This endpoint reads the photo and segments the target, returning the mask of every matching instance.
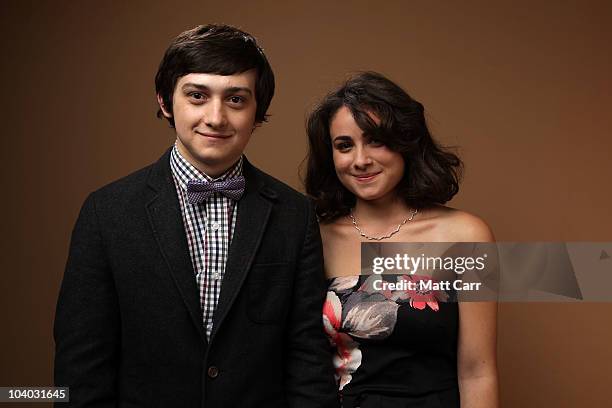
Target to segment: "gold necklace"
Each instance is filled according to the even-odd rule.
[[[378,241],[389,238],[399,232],[400,228],[409,221],[412,221],[414,217],[418,211],[417,209],[412,210],[410,217],[405,219],[389,234],[378,237],[373,237],[368,235],[359,227],[355,218],[353,214],[353,210],[351,208],[349,215],[350,218],[354,227],[359,233],[363,237],[369,240],[374,240]]]

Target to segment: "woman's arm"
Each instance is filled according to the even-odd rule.
[[[462,302],[459,306],[458,372],[461,406],[463,408],[495,408],[499,406],[498,397],[498,383],[496,357],[496,328],[497,302]]]
[[[498,382],[496,356],[497,318],[497,302],[459,302],[458,373],[461,408],[499,408],[498,391]],[[462,235],[459,240],[473,242],[494,242],[494,236],[486,223],[477,217],[464,213],[460,220]]]

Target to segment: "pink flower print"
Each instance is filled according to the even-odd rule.
[[[375,275],[373,274],[368,277],[360,287],[358,291],[367,293],[371,295],[374,294],[379,294],[383,295],[387,299],[391,299],[393,295],[392,291],[387,289],[380,290],[376,290],[374,287],[375,282],[379,281],[383,281],[383,277],[380,275]]]
[[[328,289],[328,290],[337,292],[344,291],[351,289],[358,283],[360,275],[353,275],[351,276],[339,276],[334,278],[331,284]]]
[[[336,294],[332,291],[328,291],[326,300],[323,309],[323,319],[324,329],[329,338],[331,343],[336,349],[333,358],[333,362],[336,372],[336,377],[339,382],[339,389],[342,390],[344,386],[350,382],[353,374],[361,364],[362,354],[358,347],[358,343],[353,340],[348,334],[340,332],[341,323],[342,307],[340,300]]]
[[[332,291],[328,291],[326,300],[323,307],[323,321],[325,330],[328,335],[333,339],[333,335],[338,331],[341,325],[341,312],[342,306],[340,300],[336,294]]]
[[[409,305],[415,309],[422,310],[429,306],[432,310],[437,311],[439,310],[439,306],[438,301],[445,301],[449,298],[446,292],[439,290],[432,290],[417,288],[414,290],[408,288],[404,290],[394,292],[394,297],[400,300],[409,300]],[[437,282],[437,281],[427,276],[413,275],[402,275],[397,278],[398,282],[404,281],[408,282],[409,281],[417,283],[422,282],[429,282],[427,281]]]

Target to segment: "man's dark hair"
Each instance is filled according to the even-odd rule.
[[[399,195],[409,207],[420,209],[436,204],[444,204],[458,192],[462,163],[456,155],[443,149],[433,139],[427,127],[422,104],[412,98],[400,87],[380,74],[373,72],[363,72],[352,77],[339,88],[326,96],[310,115],[307,121],[309,151],[306,161],[306,176],[304,181],[307,194],[314,199],[319,219],[325,223],[347,214],[355,204],[355,196],[341,184],[335,172],[330,131],[330,124],[336,112],[344,105],[350,110],[357,124],[369,139],[383,144],[402,155],[405,163],[404,176],[397,186]],[[374,121],[371,113],[380,120],[379,125]]]
[[[255,99],[257,104],[255,122],[259,123],[267,121],[267,111],[274,93],[275,84],[273,71],[266,57],[253,36],[232,26],[208,24],[195,27],[178,35],[166,51],[158,69],[155,79],[156,93],[161,96],[165,109],[169,112],[173,111],[172,97],[176,84],[181,77],[191,73],[205,73],[223,75],[239,74],[252,69],[256,69]],[[163,114],[160,108],[156,115],[161,118]],[[173,117],[167,119],[174,128]]]

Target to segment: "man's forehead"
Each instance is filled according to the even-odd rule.
[[[223,75],[207,73],[190,73],[180,78],[176,86],[179,87],[190,85],[208,88],[214,90],[218,89],[221,90],[229,88],[247,88],[253,91],[255,84],[255,70],[244,71],[246,72],[229,75]]]

